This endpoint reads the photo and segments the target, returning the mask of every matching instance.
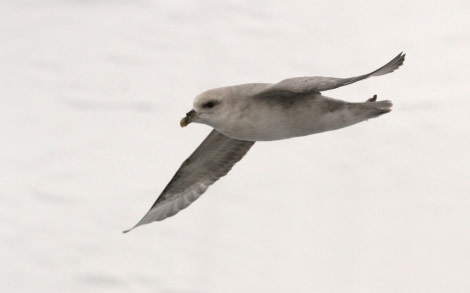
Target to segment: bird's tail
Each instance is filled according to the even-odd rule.
[[[369,118],[373,118],[389,112],[390,112],[393,105],[391,101],[387,100],[380,101],[376,101],[378,95],[374,95],[373,97],[369,99],[364,103],[362,104],[365,105],[369,110]]]

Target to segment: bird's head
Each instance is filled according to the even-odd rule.
[[[216,90],[207,91],[197,96],[194,100],[193,109],[188,112],[185,117],[181,119],[180,124],[182,128],[193,122],[206,124],[215,127],[223,119],[224,115],[224,111],[226,104],[225,100],[221,94]]]

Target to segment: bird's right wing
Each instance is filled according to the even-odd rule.
[[[127,232],[141,225],[155,221],[159,221],[174,215],[188,206],[205,192],[207,188],[221,177],[227,174],[234,164],[240,160],[248,151],[254,143],[253,141],[246,141],[233,139],[222,134],[214,129],[191,155],[190,157],[186,159],[147,213],[134,227],[123,232]]]
[[[405,54],[401,53],[383,66],[376,70],[367,74],[361,75],[354,77],[346,78],[324,77],[319,76],[311,77],[299,77],[286,79],[280,82],[267,87],[254,95],[258,97],[266,97],[276,95],[280,93],[284,93],[284,95],[318,93],[350,84],[374,76],[378,76],[393,72],[403,64],[405,58]]]

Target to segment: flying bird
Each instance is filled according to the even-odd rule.
[[[193,122],[209,125],[213,130],[190,156],[186,159],[147,213],[134,227],[123,232],[128,232],[136,227],[173,216],[196,200],[217,180],[228,173],[233,166],[246,154],[256,141],[270,141],[308,135],[342,128],[391,112],[392,103],[387,100],[377,101],[376,95],[364,102],[357,103],[344,101],[324,96],[322,92],[333,89],[375,76],[391,73],[404,64],[405,54],[401,53],[388,63],[376,70],[366,74],[348,78],[320,77],[299,77],[286,79],[276,84],[260,83],[245,84],[218,88],[203,92],[194,99],[193,107],[180,122],[182,128]]]

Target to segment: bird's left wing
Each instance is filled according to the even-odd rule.
[[[190,157],[186,159],[147,213],[134,227],[123,232],[127,232],[141,225],[155,221],[159,221],[174,215],[188,206],[197,199],[205,192],[207,188],[221,177],[227,174],[234,164],[240,160],[248,151],[254,143],[253,141],[246,141],[233,139],[222,134],[214,129],[191,155]]]
[[[282,94],[281,95],[289,96],[297,94],[319,93],[322,91],[326,91],[350,84],[374,76],[378,76],[390,73],[399,68],[403,63],[405,58],[405,54],[401,53],[386,64],[376,70],[369,73],[353,77],[347,78],[323,77],[319,76],[309,77],[299,77],[286,79],[278,83],[269,86],[254,95],[258,97],[265,97]]]

